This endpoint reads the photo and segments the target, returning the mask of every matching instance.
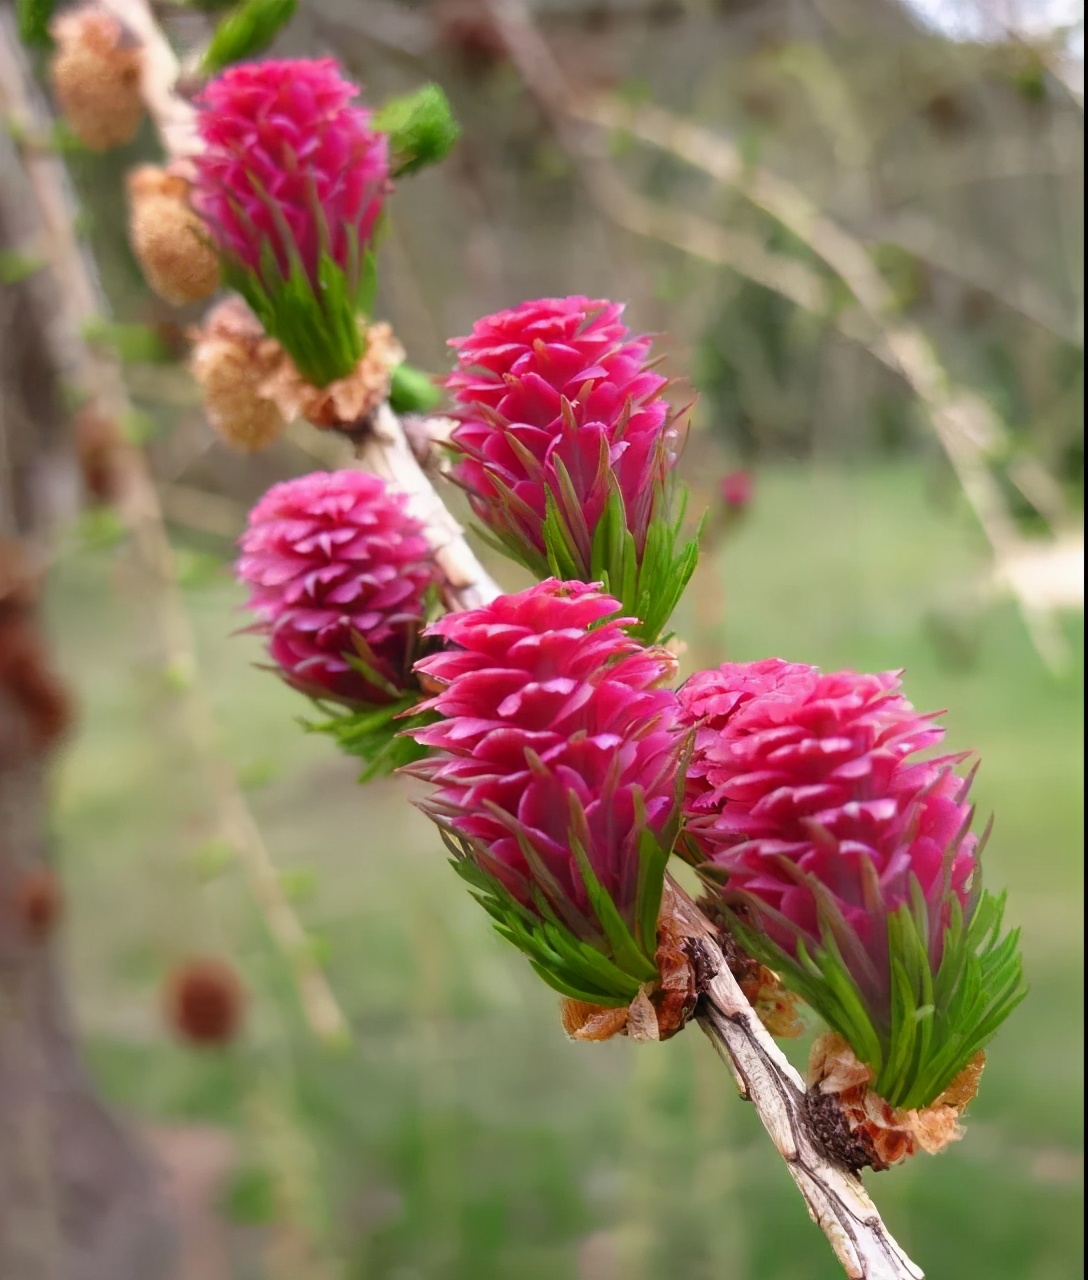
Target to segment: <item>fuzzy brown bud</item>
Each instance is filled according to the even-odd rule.
[[[37,867],[23,873],[16,890],[16,913],[28,938],[34,942],[41,942],[52,933],[62,912],[64,897],[61,882],[54,872],[45,867]]]
[[[65,686],[49,662],[34,615],[39,577],[20,543],[0,538],[0,688],[21,711],[25,719],[33,749],[45,751],[55,746],[68,730],[74,717],[72,701]]]
[[[165,1011],[168,1022],[179,1036],[193,1044],[203,1046],[222,1046],[233,1040],[238,1034],[243,1017],[246,998],[244,989],[233,968],[223,960],[210,957],[190,959],[172,972],[167,981],[165,995]]]
[[[208,237],[204,224],[189,204],[189,185],[186,180],[155,166],[145,165],[134,169],[127,177],[130,243],[148,284],[155,293],[171,305],[182,306],[208,298],[220,288],[219,259]]]
[[[125,442],[114,419],[103,414],[91,405],[76,413],[73,421],[76,452],[84,489],[88,500],[93,503],[112,504],[119,500],[121,484],[120,464]]]
[[[254,452],[274,442],[285,429],[285,419],[277,405],[262,389],[266,379],[286,358],[278,343],[269,338],[240,297],[232,296],[217,305],[207,316],[203,328],[195,332],[190,368],[204,395],[205,409],[209,423],[230,446],[244,452]]]
[[[57,46],[50,65],[50,75],[58,105],[74,135],[90,150],[100,152],[129,143],[138,131],[143,112],[141,92],[142,49],[114,16],[90,4],[58,16],[49,27]]]

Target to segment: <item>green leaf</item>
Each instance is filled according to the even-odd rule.
[[[343,753],[362,759],[366,766],[358,779],[360,783],[388,774],[426,757],[428,751],[407,734],[412,730],[434,722],[436,716],[428,712],[406,715],[420,700],[418,694],[409,694],[388,705],[338,711],[327,720],[316,722],[301,721],[308,732],[323,733],[333,738]]]
[[[222,1203],[222,1211],[229,1221],[242,1225],[253,1226],[267,1225],[276,1219],[275,1179],[265,1168],[247,1166],[239,1169],[234,1173]]]
[[[262,242],[260,269],[255,272],[229,260],[223,259],[224,282],[243,296],[266,331],[286,348],[303,377],[321,389],[351,373],[363,355],[363,341],[355,308],[362,282],[353,280],[326,254],[319,255],[316,283],[310,280],[285,222],[278,230],[291,260],[289,274],[283,275],[268,239]],[[282,223],[282,211],[260,191],[274,217]]]
[[[172,353],[155,330],[147,325],[114,322],[98,316],[87,320],[83,326],[83,337],[91,346],[112,351],[125,363],[165,364],[173,361]]]
[[[607,939],[617,965],[625,972],[642,981],[654,981],[658,976],[656,965],[644,954],[620,915],[613,900],[600,883],[592,868],[582,840],[572,824],[568,837],[573,855],[595,915]]]
[[[45,259],[21,253],[16,250],[0,249],[0,284],[13,285],[31,277],[48,265]]]
[[[486,854],[456,832],[439,828],[443,839],[452,852],[454,869],[473,888],[473,895],[493,919],[497,933],[527,955],[534,969],[550,986],[568,996],[601,1005],[626,1006],[637,994],[641,984],[656,975],[656,968],[645,976],[635,976],[586,940],[578,937],[553,913],[549,916],[535,913],[516,900],[505,886],[485,870]],[[627,931],[607,894],[601,889],[597,901],[607,900],[614,913],[608,927]],[[628,932],[627,945],[634,949],[639,975],[645,974],[647,963]]]
[[[207,76],[215,75],[229,65],[248,59],[268,48],[279,32],[292,18],[297,7],[297,0],[246,0],[221,20],[201,61],[201,70]]]
[[[389,134],[393,177],[405,176],[444,159],[460,137],[460,130],[445,94],[437,84],[431,83],[411,94],[391,99],[383,105],[374,118],[375,127]]]

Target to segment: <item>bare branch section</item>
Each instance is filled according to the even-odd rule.
[[[324,1041],[340,1041],[348,1035],[346,1020],[287,897],[259,829],[247,805],[234,769],[218,752],[218,731],[209,701],[196,680],[197,666],[194,638],[177,579],[174,555],[165,527],[161,502],[141,449],[123,444],[111,452],[116,508],[131,537],[132,545],[147,580],[146,600],[158,631],[163,666],[177,689],[187,730],[195,751],[208,763],[220,834],[234,849],[269,932],[290,966],[308,1024],[315,1035]],[[49,337],[72,384],[85,394],[98,411],[119,422],[131,409],[117,363],[89,347],[82,337],[87,323],[104,312],[103,300],[93,265],[74,237],[75,205],[64,167],[56,157],[40,149],[24,153],[24,164],[43,230],[43,251],[59,282],[57,314],[50,316]],[[0,105],[6,118],[31,134],[44,123],[12,34],[5,25],[0,37]],[[180,109],[170,115],[171,136],[185,137]],[[151,66],[162,66],[165,56],[154,59]],[[155,94],[152,100],[165,102],[168,95]],[[160,35],[166,54],[174,57]]]
[[[801,1191],[813,1217],[830,1242],[850,1280],[920,1280],[922,1273],[894,1243],[857,1177],[823,1157],[803,1109],[804,1085],[759,1021],[727,968],[712,927],[687,899],[679,899],[684,905],[708,975],[701,1025],[730,1066],[746,1098],[752,1102]],[[386,409],[360,435],[357,447],[358,460],[402,487],[425,524],[454,584],[452,604],[467,607],[491,599],[498,591],[463,544],[459,532],[412,451],[400,422]],[[569,97],[561,74],[532,28],[522,4],[493,0],[489,4],[524,79],[564,132],[572,126],[564,111]],[[178,124],[182,111],[171,97],[177,78],[177,65],[142,0],[104,0],[104,4],[154,49],[151,74],[164,80],[146,90],[146,100],[170,152],[170,137],[192,138]],[[182,143],[178,154],[192,154]],[[595,181],[588,165],[582,171]]]

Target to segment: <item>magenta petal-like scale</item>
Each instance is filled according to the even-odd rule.
[[[348,660],[360,656],[359,641],[369,648],[368,662],[393,689],[407,690],[415,640],[423,624],[428,595],[439,582],[439,575],[419,522],[407,513],[405,498],[375,476],[352,470],[308,475],[273,486],[251,512],[237,568],[238,577],[250,587],[249,607],[270,639],[270,652],[289,682],[313,695],[355,704],[389,703],[395,695],[366,679]]]

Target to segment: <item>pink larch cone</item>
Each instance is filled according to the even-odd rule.
[[[289,276],[296,253],[312,285],[317,287],[319,255],[325,251],[346,274],[370,242],[389,187],[388,137],[372,128],[370,112],[351,103],[360,90],[342,76],[334,59],[265,60],[231,67],[209,83],[199,98],[198,128],[204,147],[197,158],[193,202],[219,248],[229,259],[259,275],[263,273],[262,253],[267,244],[283,277]]]
[[[816,668],[776,660],[728,665],[693,676],[678,693],[682,718],[695,732],[684,802],[686,847],[695,855],[704,878],[718,893],[743,944],[784,978],[848,1043],[874,1079],[874,1093],[893,1107],[922,1108],[937,1099],[972,1061],[1025,993],[1015,931],[1001,937],[1002,901],[982,891],[979,862],[983,842],[971,833],[970,782],[954,771],[966,755],[931,755],[945,733],[932,718],[918,713],[899,691],[898,675],[821,674]]]
[[[588,574],[593,533],[606,508],[613,482],[618,488],[629,528],[640,552],[666,476],[677,461],[682,441],[675,414],[661,394],[668,382],[649,365],[650,337],[631,335],[621,320],[622,305],[575,296],[531,301],[477,321],[470,335],[450,342],[457,351],[457,367],[446,380],[459,424],[451,440],[461,455],[452,474],[468,491],[476,514],[500,536],[540,557],[546,556],[544,525],[549,495],[569,525],[582,570]]]
[[[888,998],[887,916],[910,900],[912,878],[917,881],[931,909],[931,961],[938,966],[951,892],[965,905],[976,862],[977,838],[968,832],[972,811],[966,797],[969,781],[952,772],[962,756],[917,759],[918,754],[942,741],[944,730],[931,719],[919,714],[898,691],[898,675],[822,674],[814,668],[775,659],[749,664],[730,664],[694,675],[679,691],[682,712],[696,733],[685,798],[686,833],[714,868],[725,874],[728,900],[747,907],[762,929],[793,956],[802,942],[810,951],[821,944],[821,919],[829,908],[849,926],[864,948],[845,957],[859,986],[874,1003],[885,1006]]]
[[[311,696],[356,706],[392,703],[415,685],[410,676],[429,595],[438,582],[438,573],[419,523],[407,513],[405,499],[376,476],[350,470],[307,475],[273,486],[251,512],[237,568],[238,577],[252,589],[248,605],[259,620],[255,629],[269,637],[269,651],[288,683]]]
[[[473,612],[448,615],[430,629],[451,647],[416,664],[426,687],[438,690],[425,707],[441,719],[413,734],[432,754],[412,771],[436,785],[423,809],[462,842],[467,857],[532,919],[551,921],[619,966],[619,989],[603,993],[624,1004],[637,993],[639,982],[652,978],[656,910],[676,813],[676,770],[683,737],[677,730],[675,694],[661,687],[675,672],[675,662],[664,650],[644,648],[623,632],[617,602],[590,585],[550,580]],[[607,895],[641,957],[624,954],[609,934],[591,880]],[[600,996],[592,981],[557,983],[562,991]],[[648,934],[640,915],[648,893],[652,908]],[[649,885],[639,871],[647,857],[655,864]]]

